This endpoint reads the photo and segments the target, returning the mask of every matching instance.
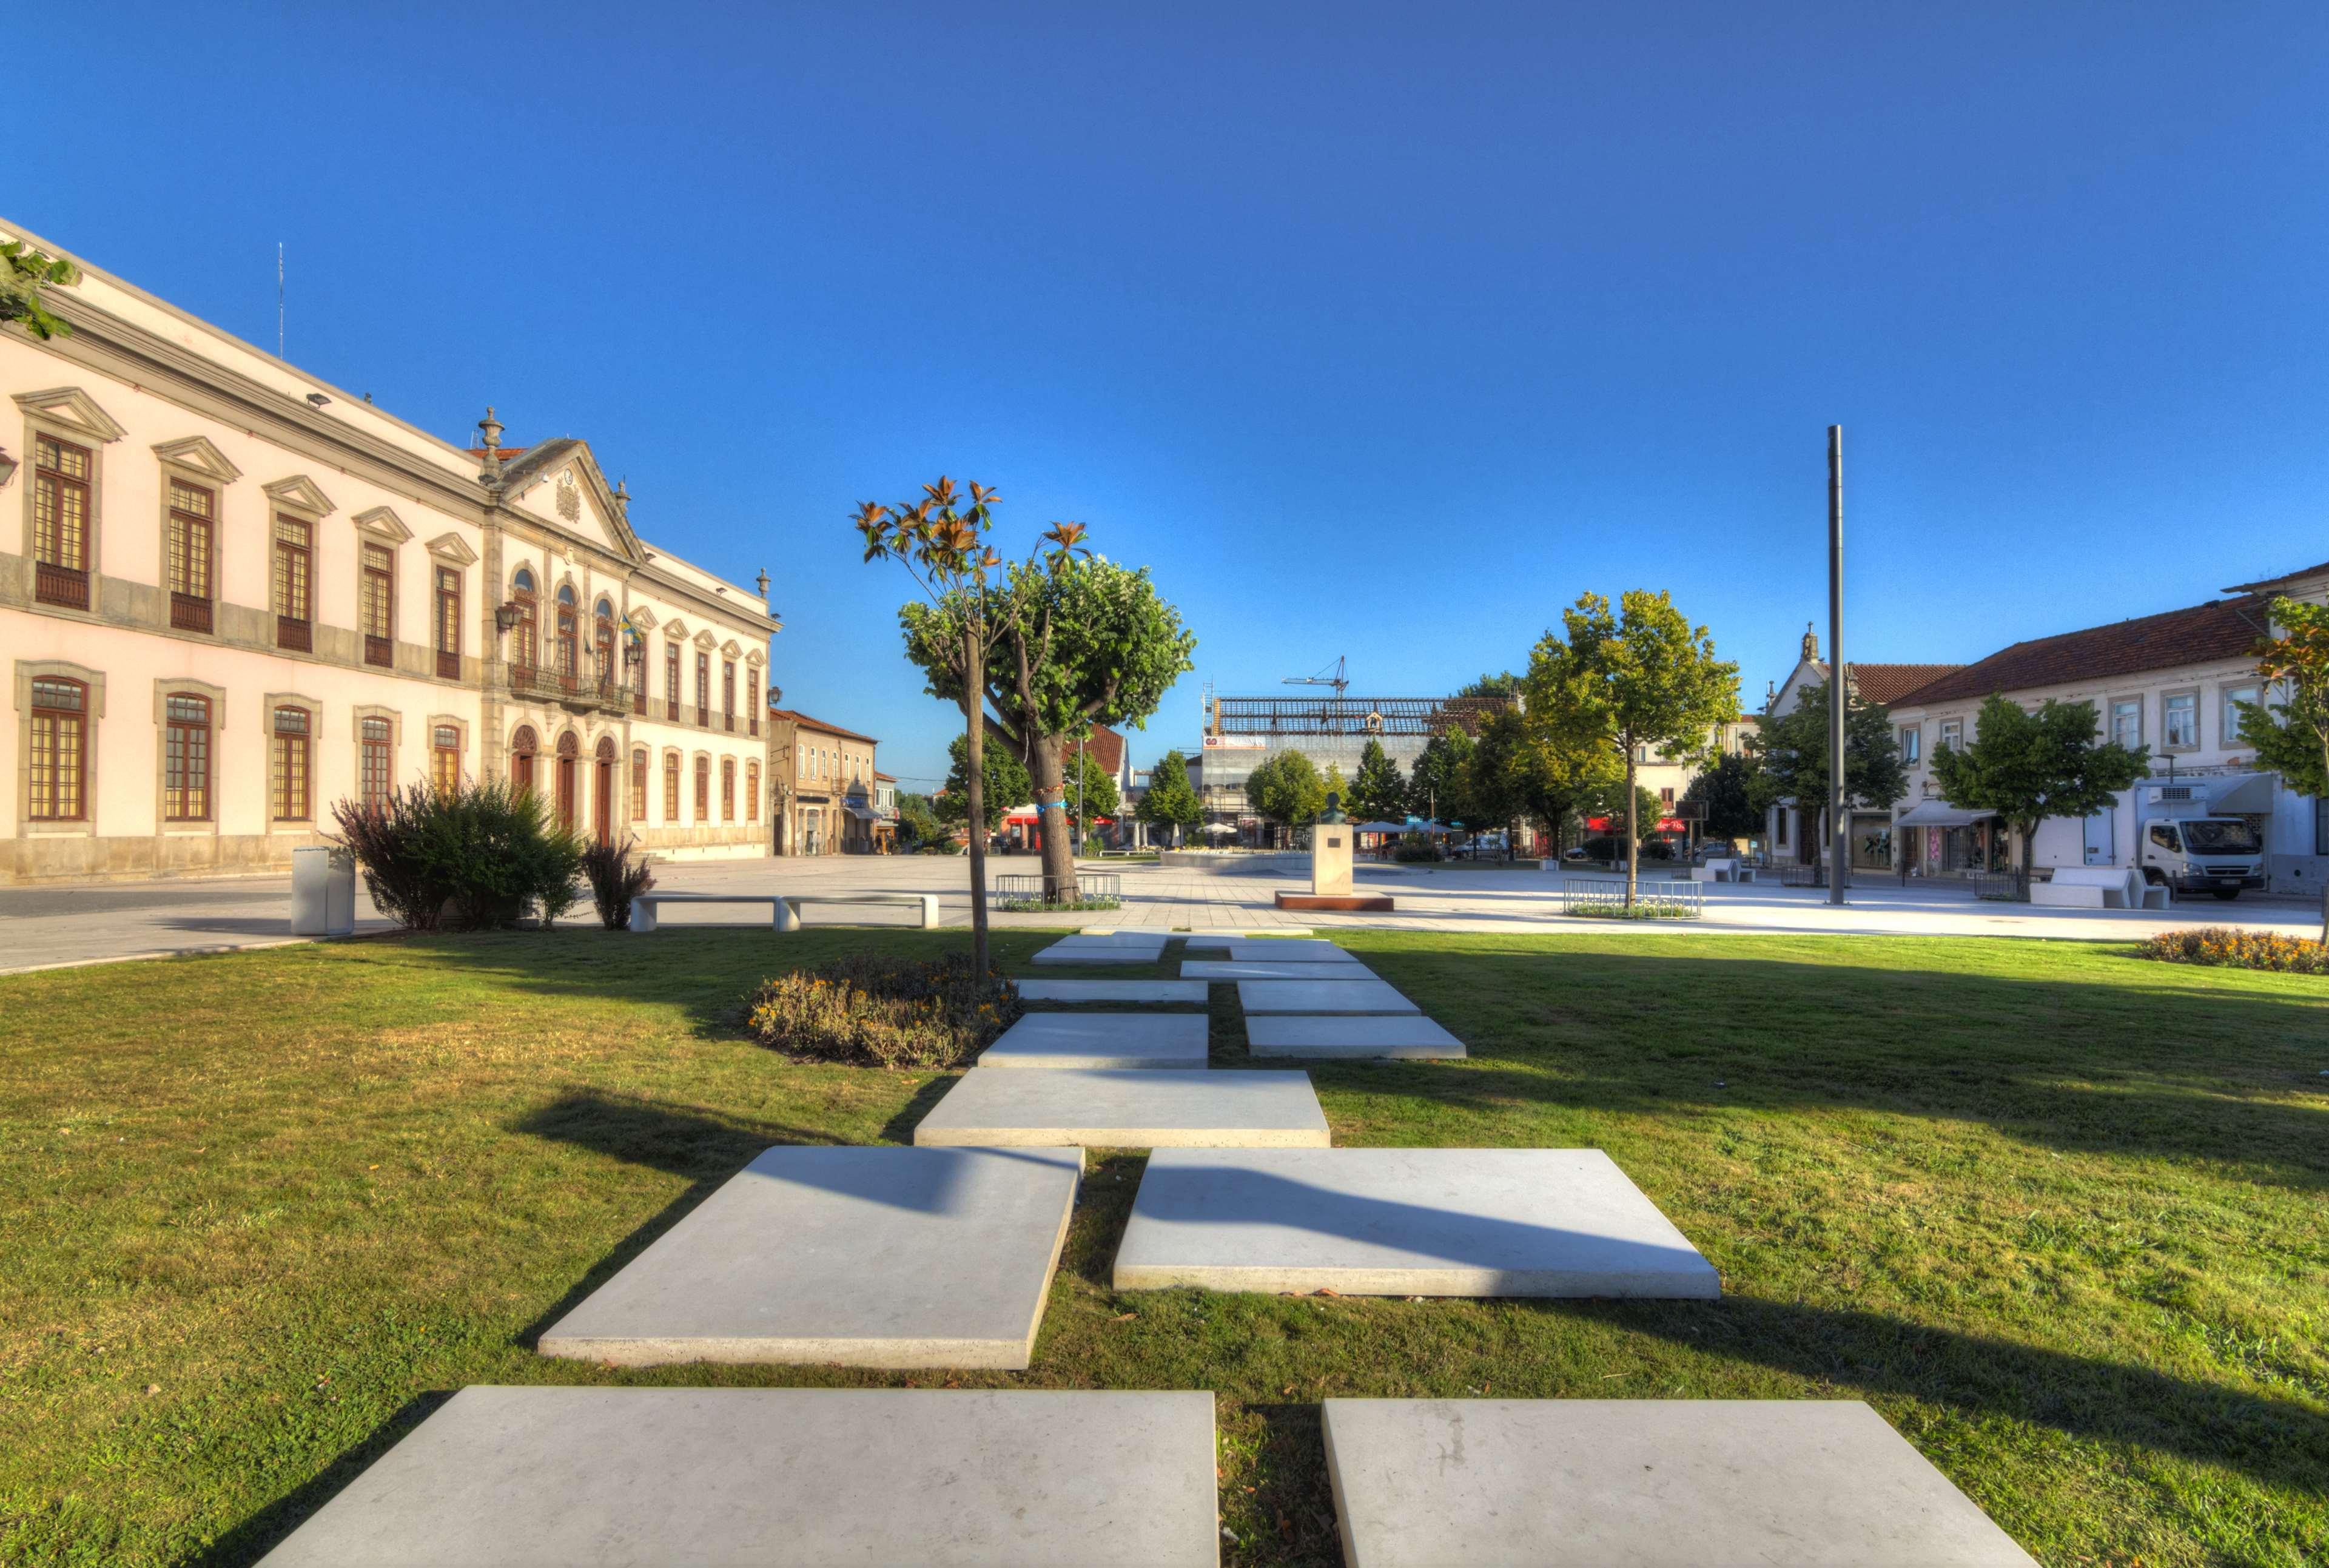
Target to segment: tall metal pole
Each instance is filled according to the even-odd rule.
[[[1828,526],[1830,642],[1830,791],[1831,855],[1828,879],[1828,903],[1838,907],[1845,903],[1845,881],[1850,862],[1850,828],[1846,808],[1845,736],[1850,688],[1843,644],[1842,426],[1834,424],[1828,429],[1829,516]]]

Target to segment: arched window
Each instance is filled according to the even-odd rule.
[[[206,821],[212,810],[212,703],[206,696],[174,693],[165,698],[164,802],[165,819],[173,821]]]
[[[59,677],[35,677],[32,682],[29,817],[37,821],[82,821],[87,812],[87,788],[89,687],[80,681]]]
[[[592,817],[594,833],[600,844],[610,843],[614,826],[614,802],[618,750],[611,737],[602,736],[594,750]]]
[[[297,822],[312,819],[311,795],[313,725],[310,713],[303,707],[287,705],[275,708],[272,714],[273,816],[277,821]]]
[[[710,819],[711,760],[707,754],[698,754],[695,760],[694,777],[694,793],[695,820],[700,823]]]
[[[596,659],[595,679],[603,687],[612,687],[616,683],[618,671],[615,660],[615,623],[612,605],[608,600],[601,598],[597,604],[594,616],[594,648]]]
[[[680,754],[675,751],[665,753],[664,771],[664,821],[676,823],[681,820],[682,768]]]
[[[514,790],[531,792],[536,786],[535,761],[539,748],[537,734],[531,725],[521,725],[512,736],[509,777]]]
[[[431,781],[438,791],[448,793],[457,791],[461,782],[461,733],[457,725],[441,724],[432,727],[431,751]]]
[[[557,742],[555,803],[559,822],[570,830],[577,823],[577,777],[580,745],[578,738],[570,731],[561,735]]]
[[[760,764],[756,759],[746,763],[746,784],[747,820],[753,823],[759,822]]]
[[[578,629],[576,600],[571,585],[561,585],[557,594],[557,674],[570,679],[577,674],[578,647]]]
[[[735,818],[736,763],[733,758],[722,758],[721,764],[721,821],[733,822]]]
[[[538,664],[538,619],[535,581],[530,571],[521,566],[514,578],[512,599],[517,611],[517,621],[511,633],[509,659],[512,665],[521,669],[533,670]]]
[[[634,750],[632,756],[629,819],[634,822],[646,821],[650,766],[648,751],[642,748]]]

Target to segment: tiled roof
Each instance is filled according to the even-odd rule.
[[[2249,595],[2018,643],[1907,693],[1904,699],[1920,704],[2060,685],[2245,656],[2265,635],[2268,600],[2262,595]]]
[[[878,781],[893,783],[898,781],[897,777],[876,770],[872,773],[873,779]]]
[[[1093,759],[1099,762],[1103,770],[1113,776],[1120,777],[1124,754],[1124,740],[1121,735],[1106,726],[1094,723],[1085,744]]]
[[[1849,664],[1853,689],[1863,702],[1890,706],[1914,691],[1944,675],[1966,667],[1961,665],[1939,664],[1854,663]],[[1830,678],[1829,666],[1824,663],[1815,666],[1824,680]]]
[[[778,707],[772,704],[768,711],[771,719],[793,722],[797,726],[843,738],[862,741],[869,745],[879,745],[876,738],[817,720],[797,711]]]
[[[2225,590],[2237,593],[2249,593],[2281,590],[2285,585],[2299,580],[2329,573],[2329,561],[2254,582],[2229,585]]]

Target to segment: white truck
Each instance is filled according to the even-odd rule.
[[[2172,786],[2145,791],[2158,798],[2142,803],[2137,826],[2137,863],[2146,882],[2169,887],[2178,895],[2211,894],[2221,900],[2236,899],[2241,891],[2265,888],[2265,843],[2257,830],[2246,817],[2208,815],[2205,801],[2195,789]]]

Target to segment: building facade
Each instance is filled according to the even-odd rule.
[[[880,845],[875,761],[878,740],[773,704],[768,710],[768,760],[774,788],[774,853],[789,856],[874,853]]]
[[[84,277],[45,300],[73,330],[49,342],[0,327],[0,635],[13,678],[10,722],[0,729],[0,816],[12,833],[0,882],[39,882],[284,870],[293,849],[324,841],[340,801],[377,801],[396,786],[505,779],[532,785],[581,831],[631,836],[664,857],[765,854],[757,716],[771,626],[760,596],[644,544],[584,441],[506,446],[489,410],[475,449],[438,439],[72,257]],[[0,223],[52,256],[69,252]]]
[[[1279,752],[1298,750],[1324,773],[1332,764],[1346,781],[1354,779],[1366,746],[1372,740],[1408,777],[1433,737],[1459,728],[1476,737],[1488,720],[1513,704],[1508,696],[1446,698],[1229,696],[1210,697],[1196,764],[1196,787],[1207,829],[1231,833],[1245,842],[1259,842],[1274,831],[1251,807],[1245,785],[1256,769]]]

